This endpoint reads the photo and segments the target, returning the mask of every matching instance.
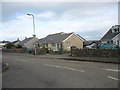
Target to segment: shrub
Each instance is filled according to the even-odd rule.
[[[10,43],[8,43],[8,45],[7,43],[5,47],[8,49],[16,48],[16,46],[14,44]]]
[[[63,48],[60,48],[58,52],[59,54],[63,54]]]
[[[17,48],[22,48],[22,45],[17,45],[16,49]]]

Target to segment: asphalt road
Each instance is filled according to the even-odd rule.
[[[29,54],[21,54],[9,53],[5,53],[7,54],[3,54],[3,61],[9,63],[10,68],[6,71],[2,73],[2,87],[5,88],[118,88],[118,82],[120,81],[118,78],[118,72],[119,72],[118,68],[118,64],[103,63],[93,62],[75,61],[64,60],[56,59],[49,59],[41,58],[38,56],[31,55]]]

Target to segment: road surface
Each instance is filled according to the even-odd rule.
[[[118,68],[118,64],[106,63],[91,62],[77,61],[73,61],[56,59],[40,58],[39,55],[36,56],[28,54],[12,53],[4,53],[2,59],[3,57],[3,61],[9,63],[10,68],[4,72],[3,71],[2,83],[3,81],[2,87],[5,88],[118,88],[118,82],[120,81],[118,77],[118,72],[119,72]]]

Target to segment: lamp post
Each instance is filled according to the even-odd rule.
[[[33,18],[33,29],[34,33],[33,36],[35,37],[36,36],[35,33],[35,26],[34,15],[32,14],[27,14],[28,16],[32,16]]]
[[[28,16],[32,16],[33,18],[33,30],[34,32],[33,37],[37,36],[35,34],[35,26],[34,15],[32,14],[27,14]],[[34,52],[35,50],[34,55],[36,55],[36,49],[34,44]]]

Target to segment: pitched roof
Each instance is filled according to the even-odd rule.
[[[116,38],[118,38],[119,41],[120,39],[120,33],[118,34],[114,37],[113,36],[112,40]]]
[[[85,41],[83,42],[84,46],[91,45],[93,43],[100,44],[101,41],[99,40],[88,40],[90,41]]]
[[[40,43],[38,44],[42,43],[41,44],[45,42],[44,38],[42,38],[40,39],[33,44],[37,44]]]
[[[118,34],[120,33],[118,30],[118,32],[114,32],[113,34],[113,29],[119,28],[120,30],[120,25],[114,25],[116,26],[112,26],[109,30],[101,39],[101,41],[109,41],[110,40]]]
[[[78,34],[77,34],[79,37],[85,41],[87,40],[85,39]]]
[[[66,39],[66,38],[72,34],[74,33],[66,33],[60,32],[62,33],[51,34],[44,38],[46,44],[47,43],[52,43],[61,42]]]
[[[21,43],[25,43],[32,39],[33,38],[35,37],[29,37],[31,38],[26,38],[22,41],[21,42]]]
[[[21,42],[19,39],[18,40],[11,42],[14,44],[18,42]]]
[[[1,41],[0,42],[1,43],[9,43],[9,41],[3,41],[5,40]]]
[[[51,34],[46,37],[39,40],[39,43],[59,43],[63,41],[67,38],[72,34],[73,34],[73,32],[71,33],[66,33],[63,32],[59,33]],[[81,38],[81,37],[80,36],[80,38]]]

